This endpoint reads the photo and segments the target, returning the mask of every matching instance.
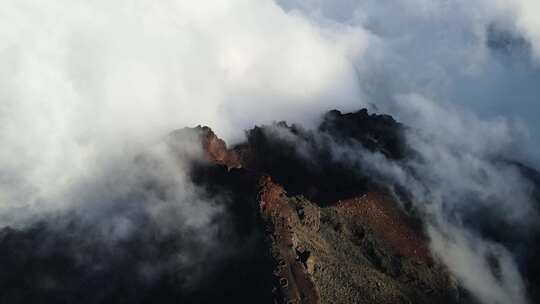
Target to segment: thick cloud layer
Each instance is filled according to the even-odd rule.
[[[286,13],[270,1],[229,1],[223,4],[170,1],[155,3],[147,1],[93,2],[67,1],[44,5],[36,1],[7,1],[2,4],[0,42],[1,85],[0,140],[3,146],[0,163],[2,225],[16,223],[27,214],[66,206],[66,194],[88,178],[92,179],[119,159],[129,159],[150,141],[157,140],[175,128],[200,124],[211,125],[227,138],[239,137],[243,129],[257,122],[268,122],[278,117],[296,121],[312,119],[327,107],[352,105],[359,98],[352,65],[347,60],[348,54],[360,54],[365,46],[364,30],[321,28],[299,15]]]
[[[509,218],[522,220],[527,213],[527,192],[507,185],[521,185],[520,176],[506,167],[494,166],[490,159],[502,156],[540,165],[537,153],[540,143],[538,118],[540,87],[540,20],[537,16],[540,7],[535,0],[507,0],[321,1],[270,0],[194,1],[60,1],[45,4],[35,0],[5,0],[0,11],[0,226],[21,226],[51,213],[85,209],[90,220],[98,221],[110,215],[112,236],[120,237],[131,229],[131,217],[116,222],[109,208],[126,201],[119,198],[139,195],[145,203],[157,199],[140,192],[147,174],[132,163],[136,156],[156,147],[165,134],[175,128],[200,124],[210,125],[225,139],[238,140],[245,128],[279,119],[312,125],[323,111],[333,108],[351,110],[370,105],[419,130],[430,130],[433,141],[411,134],[408,138],[425,159],[415,169],[432,182],[432,192],[480,196],[484,202],[494,195]],[[185,221],[211,238],[210,219],[220,210],[185,175],[183,162],[171,166],[169,154],[154,152],[162,167],[150,170],[151,180],[171,190],[150,214],[160,218],[157,222]],[[455,267],[456,271],[487,303],[493,302],[482,293],[485,289]],[[513,301],[525,301],[520,290],[510,290],[503,285],[502,292]],[[454,209],[464,208],[462,201],[442,197]],[[436,250],[454,243],[441,237],[442,243],[433,242]],[[377,168],[393,171],[391,177],[400,176],[399,168]],[[445,257],[450,266],[456,255]],[[457,237],[458,241],[468,238],[466,233]],[[187,142],[185,149],[197,149]],[[515,208],[514,201],[525,208]]]

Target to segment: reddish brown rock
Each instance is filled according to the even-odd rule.
[[[201,127],[199,125],[198,130],[200,130],[201,141],[203,149],[211,160],[221,165],[225,165],[229,168],[237,168],[241,167],[241,165],[237,155],[234,150],[229,150],[225,142],[217,136],[210,128],[205,126]]]
[[[307,265],[303,264],[298,254],[298,247],[295,241],[296,237],[292,227],[299,221],[297,215],[289,203],[284,190],[282,187],[272,182],[270,178],[265,176],[260,179],[260,185],[259,200],[262,217],[265,223],[270,241],[271,247],[272,255],[276,263],[273,274],[275,278],[274,291],[276,303],[299,303],[312,304],[319,303],[319,296],[318,291],[307,269]]]
[[[390,196],[376,192],[369,192],[363,195],[349,199],[340,201],[335,204],[337,211],[345,215],[353,217],[360,222],[371,228],[378,237],[385,240],[399,255],[417,259],[424,262],[431,262],[432,260],[427,244],[428,241],[421,231],[413,228],[409,220],[403,212],[397,205]]]

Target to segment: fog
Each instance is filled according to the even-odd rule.
[[[351,29],[346,31],[322,28],[298,15],[286,13],[270,1],[257,2],[234,1],[218,5],[203,2],[167,1],[153,4],[147,1],[96,2],[66,1],[44,5],[36,1],[6,1],[2,3],[0,42],[1,87],[0,140],[5,148],[0,152],[2,225],[12,224],[28,214],[68,205],[64,194],[87,178],[91,179],[118,159],[129,159],[151,142],[159,141],[165,134],[177,128],[199,124],[210,125],[226,138],[240,138],[244,129],[258,122],[269,122],[278,117],[295,121],[310,121],[328,107],[352,105],[359,98],[353,68],[348,62],[346,54],[362,52],[365,37],[364,31]]]

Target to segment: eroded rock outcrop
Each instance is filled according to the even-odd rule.
[[[259,203],[262,217],[264,220],[271,252],[275,262],[273,274],[274,276],[274,286],[273,291],[276,297],[278,303],[290,304],[297,303],[315,304],[320,303],[320,298],[318,290],[311,276],[308,271],[307,257],[301,257],[309,253],[298,243],[298,237],[294,227],[299,226],[299,219],[293,205],[291,205],[282,187],[272,182],[270,177],[265,176],[260,179]]]
[[[288,197],[282,187],[272,182],[270,178],[264,176],[261,180],[260,197],[261,213],[267,225],[267,231],[275,264],[275,278],[274,289],[279,303],[456,303],[458,292],[456,283],[443,266],[432,258],[427,248],[427,241],[420,231],[410,225],[404,215],[390,199],[379,193],[370,193],[363,196],[322,208],[300,196]]]
[[[332,140],[359,142],[392,158],[403,158],[406,148],[401,140],[401,126],[388,116],[370,116],[365,112],[343,115],[336,111],[328,114],[317,133],[282,123],[271,126],[257,127],[247,132],[247,142],[228,149],[223,143],[219,145],[222,152],[216,154],[203,143],[208,155],[219,155],[214,159],[217,165],[236,168],[250,176],[250,181],[257,184],[256,202],[259,208],[268,250],[273,258],[272,290],[275,303],[458,303],[458,287],[448,272],[429,252],[427,239],[419,222],[406,214],[384,187],[371,182],[369,178],[333,159],[327,142],[321,142],[319,136],[328,136]],[[234,160],[227,164],[223,159]],[[345,132],[341,128],[352,128]]]

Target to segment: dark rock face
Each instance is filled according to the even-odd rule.
[[[343,114],[339,111],[333,110],[324,115],[324,119],[319,128],[319,131],[330,134],[335,139],[341,142],[350,143],[354,141],[360,142],[364,147],[372,151],[378,151],[382,153],[390,159],[401,159],[405,157],[407,150],[404,134],[404,126],[397,122],[390,115],[385,115],[369,114],[365,108],[357,112]]]
[[[403,160],[410,153],[404,138],[404,127],[389,116],[369,114],[364,110],[344,115],[338,111],[327,112],[318,130],[309,131],[283,122],[269,126],[258,126],[246,132],[247,141],[230,148],[207,127],[176,130],[166,139],[171,150],[179,159],[184,157],[183,142],[187,136],[200,144],[205,156],[191,161],[188,176],[208,200],[218,202],[223,216],[213,219],[220,229],[215,236],[220,247],[202,248],[196,232],[186,228],[163,233],[159,223],[141,215],[135,218],[140,225],[130,238],[112,245],[95,238],[95,227],[84,223],[76,214],[60,215],[61,227],[48,220],[21,231],[8,228],[0,229],[0,303],[288,303],[470,303],[446,269],[429,252],[427,239],[420,225],[400,208],[388,190],[366,173],[354,170],[334,157],[332,147],[335,143],[346,146],[360,146],[367,150],[379,152],[390,160]],[[178,270],[175,263],[166,263],[188,250],[198,256],[199,263]],[[143,185],[157,196],[161,195],[159,185]],[[140,275],[146,265],[160,265]]]
[[[269,175],[285,188],[288,192],[295,195],[302,194],[323,204],[331,202],[340,197],[348,197],[366,189],[370,180],[350,169],[344,164],[334,160],[328,143],[317,142],[316,134],[307,132],[296,126],[289,126],[284,123],[274,126],[257,127],[247,132],[248,141],[246,145],[234,148],[241,156],[244,166],[249,169]],[[281,132],[290,132],[294,137],[294,141],[286,140],[275,134],[275,127]],[[304,157],[303,153],[309,153],[309,158]]]

